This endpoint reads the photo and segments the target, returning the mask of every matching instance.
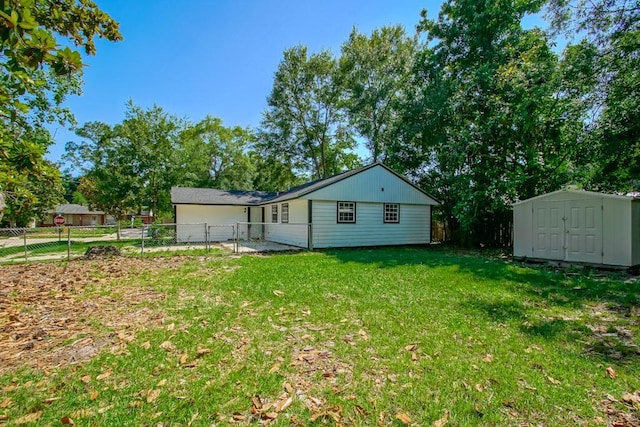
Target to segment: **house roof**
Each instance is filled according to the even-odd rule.
[[[47,213],[52,214],[80,214],[101,215],[105,213],[102,211],[91,211],[88,206],[76,204],[62,204],[55,207],[54,209],[47,211]]]
[[[583,196],[587,196],[595,198],[606,198],[622,200],[640,200],[634,193],[630,193],[626,195],[621,195],[588,191],[584,190],[577,190],[563,189],[544,194],[527,199],[526,199],[513,203],[513,205],[516,205],[533,201],[546,198],[552,195],[562,194],[571,195]]]
[[[427,193],[405,178],[381,163],[377,162],[366,166],[341,173],[328,178],[320,179],[298,186],[292,188],[284,192],[276,193],[271,193],[255,191],[244,191],[189,188],[173,187],[171,193],[172,203],[177,204],[198,204],[221,205],[258,205],[268,203],[276,203],[293,199],[300,197],[321,189],[372,168],[378,166],[382,167],[422,193],[435,200],[437,200]]]
[[[264,201],[275,197],[278,193],[272,193],[256,191],[224,190],[201,188],[173,187],[171,190],[171,199],[173,204],[196,204],[219,205],[254,205],[259,204]]]

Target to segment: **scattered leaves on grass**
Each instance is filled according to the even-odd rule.
[[[411,419],[409,415],[405,413],[397,413],[395,416],[395,418],[402,422],[403,424],[407,425],[411,423]]]
[[[615,379],[617,376],[617,374],[615,370],[611,367],[607,367],[605,371],[606,375],[607,376],[613,379]]]
[[[153,311],[139,303],[157,301],[164,298],[163,294],[137,286],[124,285],[127,281],[121,280],[118,287],[119,298],[115,299],[109,292],[97,292],[86,299],[86,288],[106,289],[114,279],[132,277],[143,271],[153,271],[182,265],[187,258],[173,257],[144,259],[134,258],[103,259],[88,261],[76,261],[66,264],[56,264],[4,265],[0,270],[0,281],[3,285],[4,306],[8,321],[0,331],[0,374],[21,367],[28,367],[45,370],[91,359],[102,350],[111,346],[114,353],[121,351],[122,347],[134,339],[136,330],[160,324],[160,320]],[[86,321],[87,313],[105,328],[101,330]],[[105,334],[107,330],[120,331],[112,334]]]
[[[280,297],[284,295],[284,292],[280,290],[274,290],[273,292],[276,296]]]
[[[493,358],[492,354],[488,354],[482,358],[482,361],[486,363],[491,363],[493,362]]]

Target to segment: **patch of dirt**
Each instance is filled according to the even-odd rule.
[[[186,257],[137,259],[133,258],[109,258],[90,261],[75,261],[65,265],[44,263],[38,264],[2,266],[0,272],[0,374],[21,367],[29,367],[45,370],[88,360],[106,347],[115,352],[124,351],[127,343],[134,339],[136,331],[144,327],[160,325],[162,321],[161,314],[149,308],[147,303],[165,299],[164,295],[149,288],[129,286],[127,278],[138,275],[143,272],[179,267],[186,261]]]
[[[607,418],[606,425],[614,427],[640,427],[640,391],[636,391],[633,393],[626,393],[618,399],[616,397],[609,395],[607,397],[602,403],[603,408]],[[605,420],[601,420],[604,425]]]
[[[85,253],[83,259],[92,259],[105,258],[117,256],[121,256],[121,252],[117,247],[109,245],[110,246],[90,246]]]

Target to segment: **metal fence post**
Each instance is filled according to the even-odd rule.
[[[205,228],[205,251],[209,252],[209,238],[208,227],[208,223],[205,222],[204,224]]]
[[[28,257],[27,238],[27,232],[26,227],[23,231],[24,246],[25,256],[25,263],[28,262]]]
[[[141,257],[144,253],[144,245],[145,241],[144,237],[145,234],[144,223],[142,227],[141,238]]]
[[[239,253],[239,222],[237,222],[236,225],[234,236],[234,253]],[[233,233],[233,228],[232,231]]]
[[[71,243],[71,237],[70,239],[71,232],[71,228],[69,227],[67,227],[67,260],[70,261]]]

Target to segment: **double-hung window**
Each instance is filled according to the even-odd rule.
[[[337,223],[356,223],[356,202],[343,202],[339,201],[337,204]]]
[[[278,205],[272,205],[271,209],[272,223],[278,223]]]
[[[284,223],[288,223],[289,221],[289,205],[288,203],[284,203],[283,205],[282,203],[281,222]]]
[[[384,206],[384,223],[399,223],[399,204],[395,204],[385,203]]]

